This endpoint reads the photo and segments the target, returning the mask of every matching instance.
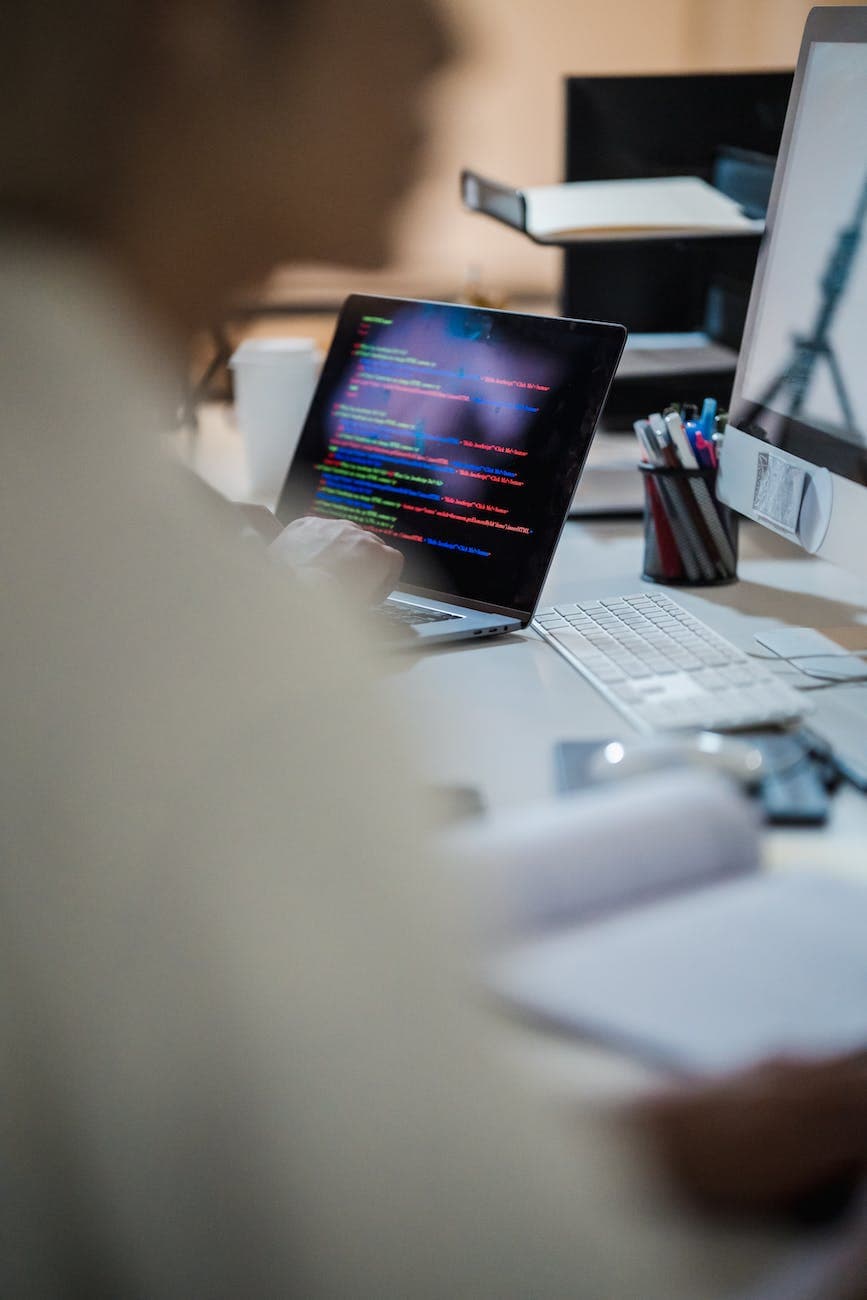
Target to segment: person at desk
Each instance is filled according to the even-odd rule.
[[[156,434],[188,336],[239,282],[254,280],[281,256],[375,263],[385,257],[392,207],[408,181],[420,95],[448,48],[428,5],[350,0],[30,0],[5,14],[0,171],[3,464],[0,487],[2,669],[0,707],[7,749],[0,777],[0,1125],[0,1293],[10,1296],[315,1297],[702,1297],[728,1290],[748,1267],[743,1251],[720,1258],[646,1190],[634,1162],[587,1121],[556,1127],[498,1067],[493,1027],[465,991],[460,926],[421,845],[426,814],[361,638],[317,593],[274,573],[238,545],[222,511],[158,453]]]

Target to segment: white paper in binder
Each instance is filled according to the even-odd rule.
[[[700,178],[687,176],[625,180],[572,182],[557,185],[530,187],[521,191],[526,202],[526,232],[538,240],[553,242],[575,239],[678,237],[761,234],[764,228],[764,220],[747,217],[738,203]]]

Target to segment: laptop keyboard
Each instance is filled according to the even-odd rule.
[[[444,621],[459,618],[460,616],[424,607],[410,605],[399,602],[385,601],[376,610],[377,614],[381,614],[393,622],[406,625],[417,625]]]

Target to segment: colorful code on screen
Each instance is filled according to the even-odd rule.
[[[317,479],[311,511],[322,516],[346,518],[389,538],[488,559],[497,551],[497,538],[530,538],[533,533],[527,510],[528,436],[554,380],[550,359],[535,353],[516,355],[516,350],[455,328],[444,313],[421,316],[365,317],[358,324],[345,371],[334,389],[326,415],[324,448],[315,468]]]

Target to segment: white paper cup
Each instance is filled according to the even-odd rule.
[[[298,441],[316,384],[320,356],[311,338],[264,338],[246,340],[233,354],[230,364],[233,371],[236,418],[244,442],[251,493],[271,503],[277,500]]]

